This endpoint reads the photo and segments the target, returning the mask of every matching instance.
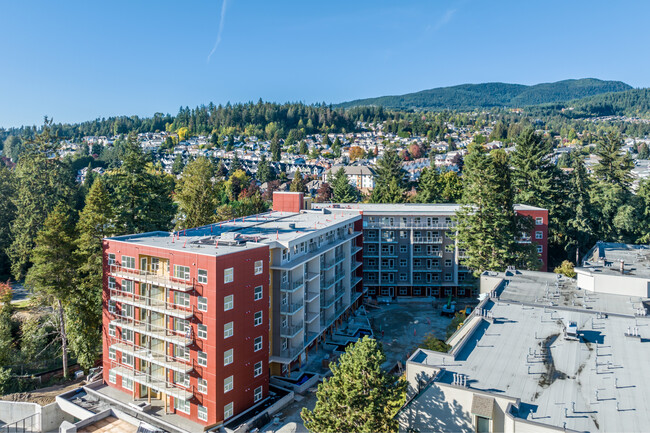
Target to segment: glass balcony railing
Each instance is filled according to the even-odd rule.
[[[192,371],[193,367],[190,360],[165,354],[165,353],[142,347],[129,342],[119,342],[111,345],[112,348],[122,353],[131,355],[139,359],[144,360],[171,370],[183,373],[188,373]]]
[[[125,329],[165,341],[186,347],[192,344],[194,340],[193,334],[190,327],[189,329],[184,331],[173,330],[160,325],[156,325],[121,316],[120,315],[110,323],[123,329]]]
[[[192,387],[188,388],[176,383],[168,381],[164,376],[159,376],[151,375],[124,365],[113,362],[110,370],[123,377],[131,379],[134,382],[144,385],[156,391],[165,393],[166,395],[185,400],[190,400],[193,396]]]
[[[112,276],[123,278],[139,282],[186,292],[191,291],[194,287],[193,282],[190,280],[181,279],[167,275],[142,270],[126,268],[116,265],[111,265],[109,271]]]
[[[304,308],[304,305],[300,303],[292,303],[290,304],[285,304],[281,305],[280,310],[281,314],[290,315],[296,314],[298,312]]]
[[[112,300],[137,307],[154,311],[171,316],[185,319],[189,319],[194,315],[192,307],[188,305],[184,305],[168,302],[162,299],[153,298],[119,290],[117,289],[110,289],[110,295]]]

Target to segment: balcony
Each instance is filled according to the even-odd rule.
[[[368,237],[364,237],[364,243],[377,243],[379,242],[379,238],[377,237],[371,237],[373,238]]]
[[[379,265],[377,264],[373,265],[364,265],[363,271],[375,271],[379,270]]]
[[[442,258],[442,252],[440,251],[434,251],[430,253],[426,251],[416,252],[414,250],[413,256],[416,257],[437,258]]]
[[[351,279],[350,287],[353,288],[359,283],[363,280],[362,277],[357,276],[353,276]]]
[[[300,311],[305,307],[302,303],[293,303],[291,304],[285,304],[281,305],[280,310],[281,314],[288,315],[293,315]]]
[[[382,251],[381,254],[382,257],[395,257],[397,256],[397,252],[395,250],[391,251],[390,250],[388,251]]]
[[[320,316],[320,313],[316,312],[308,311],[306,313],[305,319],[305,323],[309,324],[310,323],[311,323],[317,318]]]
[[[443,243],[442,237],[414,237],[413,239],[413,243],[424,244],[442,244],[442,241]]]
[[[289,348],[280,351],[280,357],[292,359],[296,357],[303,352],[304,348],[302,347],[287,347]]]
[[[193,393],[188,389],[176,383],[170,382],[163,377],[150,375],[144,372],[125,366],[113,363],[111,370],[116,374],[130,379],[137,383],[144,385],[156,391],[165,393],[166,395],[185,400],[189,400],[193,397]]]
[[[342,254],[337,254],[335,257],[335,264],[337,264],[341,262],[345,259],[345,254],[341,253]]]
[[[363,250],[363,246],[353,245],[351,251],[351,255],[353,256],[357,254],[358,252]]]
[[[165,341],[186,347],[192,344],[194,340],[190,327],[189,332],[178,331],[166,328],[163,326],[150,324],[129,318],[123,317],[119,317],[111,321],[111,323],[123,329],[127,329],[140,334],[145,335]]]
[[[453,228],[456,224],[452,221],[438,222],[429,224],[426,222],[417,222],[409,221],[405,222],[392,220],[394,221],[377,221],[373,222],[363,221],[363,229],[374,229],[383,228],[387,229],[414,228],[434,230]]]
[[[312,302],[317,299],[320,295],[320,291],[305,291],[305,302]]]
[[[305,272],[304,275],[304,280],[309,283],[310,282],[314,281],[319,275],[319,273],[311,272]]]
[[[351,271],[353,271],[360,267],[362,264],[362,262],[356,260],[352,262],[351,267]]]
[[[388,243],[397,243],[397,238],[393,237],[388,237],[390,238],[382,238],[382,242],[383,244]]]
[[[135,281],[140,283],[151,284],[157,286],[185,292],[193,290],[194,286],[191,281],[184,280],[167,275],[158,274],[143,270],[125,268],[117,265],[111,265],[109,271],[110,275]]]
[[[330,289],[334,284],[335,282],[335,278],[331,278],[329,279],[322,279],[321,282],[321,291],[325,291]]]
[[[341,288],[340,290],[338,289],[336,290],[334,300],[335,298],[335,302],[342,298],[345,294],[345,289]]]
[[[171,370],[183,373],[190,373],[193,369],[190,360],[185,360],[185,359],[172,356],[136,345],[122,342],[111,345],[112,348],[123,353],[132,355],[136,358],[144,360]]]
[[[280,336],[284,338],[289,338],[289,339],[293,338],[303,331],[304,327],[302,323],[298,325],[289,325],[285,327],[281,327],[280,330]]]
[[[156,299],[140,295],[121,291],[116,289],[111,289],[110,292],[111,296],[111,300],[141,308],[158,312],[170,316],[185,319],[190,319],[193,315],[192,307],[171,303],[160,299]]]
[[[321,302],[320,306],[322,310],[327,309],[333,306],[336,300],[336,296],[324,297],[321,296]]]
[[[363,256],[366,257],[377,257],[379,256],[379,252],[377,251],[371,251],[367,249],[364,249],[363,252]]]
[[[280,290],[285,293],[292,293],[296,291],[301,288],[304,284],[304,281],[301,277],[301,279],[291,282],[289,282],[281,283]]]

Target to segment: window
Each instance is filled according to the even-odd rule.
[[[465,290],[464,288],[460,288],[458,291],[458,296],[465,296]]]
[[[184,387],[189,387],[190,385],[190,377],[188,374],[180,372],[174,371],[173,374],[174,383],[180,385]]]
[[[122,364],[132,367],[134,366],[134,358],[132,354],[128,354],[122,353]]]
[[[135,269],[135,258],[133,257],[126,256],[122,256],[122,267],[124,268],[131,269]]]
[[[541,231],[536,231],[535,234],[535,239],[543,239],[543,232]]]
[[[108,288],[112,290],[116,288],[116,281],[114,277],[108,277]]]
[[[234,295],[229,295],[224,297],[224,311],[226,311],[230,310],[234,308]]]
[[[421,289],[419,288],[415,288],[414,291],[414,296],[420,296],[421,294]]]
[[[114,337],[116,336],[116,329],[115,325],[111,324],[109,324],[109,331],[108,329],[109,336]]]
[[[405,274],[400,274],[399,279],[402,283],[403,282],[407,281],[407,275]]]
[[[198,351],[197,354],[197,361],[198,365],[206,367],[207,365],[207,353],[200,351]]]
[[[198,324],[197,329],[197,334],[199,338],[203,339],[207,339],[207,327],[206,325]]]
[[[174,304],[175,304],[182,307],[190,307],[190,297],[189,293],[186,293],[174,291],[173,294]]]
[[[407,260],[405,259],[400,259],[400,267],[406,267],[407,265]]]
[[[453,253],[454,251],[454,245],[452,244],[449,244],[445,245],[445,252],[448,253]]]
[[[208,390],[207,380],[205,379],[199,378],[197,382],[198,386],[197,387],[199,392],[206,394],[207,394]]]
[[[190,351],[188,347],[183,347],[179,345],[174,345],[174,355],[175,357],[189,361],[190,359]]]
[[[400,245],[400,253],[407,253],[407,245]]]
[[[459,273],[458,279],[460,280],[458,281],[465,281],[465,273]]]
[[[415,247],[414,245],[414,253],[421,253],[421,247],[420,245],[416,245]]]
[[[543,254],[543,245],[537,245],[537,252],[541,254],[542,252]]]
[[[489,433],[490,431],[490,419],[485,417],[480,416],[476,416],[476,432],[479,433]]]
[[[116,352],[115,348],[111,347],[109,349],[109,359],[114,360],[116,360]]]
[[[122,283],[122,291],[130,294],[134,294],[134,282],[131,280],[123,280]]]
[[[224,352],[224,366],[227,365],[231,364],[233,361],[233,349],[230,349]]]
[[[543,225],[543,217],[536,217],[535,220],[536,225]]]
[[[116,382],[116,374],[114,370],[110,370],[109,373],[109,382],[115,384]]]
[[[190,403],[189,401],[178,398],[174,398],[174,405],[175,409],[181,412],[188,414],[190,413]]]
[[[254,351],[258,351],[262,349],[263,339],[262,335],[258,337],[256,337],[254,341]]]
[[[262,399],[263,393],[263,387],[261,386],[259,387],[257,387],[254,392],[254,402],[257,402]]]
[[[263,261],[261,260],[255,262],[254,274],[257,275],[261,274],[263,271]],[[304,244],[302,247],[304,251]]]
[[[206,297],[199,296],[197,300],[197,306],[198,310],[203,312],[207,312],[208,306],[208,301]]]
[[[199,405],[197,406],[198,412],[198,419],[203,421],[207,421],[208,417],[208,412],[206,407],[201,405]]]
[[[229,283],[233,282],[234,278],[234,270],[233,268],[229,268],[224,270],[224,283]]]
[[[258,326],[262,324],[263,320],[263,312],[261,311],[259,311],[255,313],[254,318],[254,326]]]
[[[445,267],[451,267],[452,265],[452,260],[450,259],[446,259],[445,262]]]
[[[452,281],[452,276],[451,274],[448,274],[444,275],[444,281],[448,281],[446,282]]]
[[[258,300],[262,299],[263,295],[263,286],[256,286],[254,290],[254,300]]]
[[[224,420],[229,418],[232,417],[233,413],[233,402],[231,402],[224,406]]]
[[[400,286],[399,291],[400,296],[406,296],[407,294],[407,289],[405,287],[401,287]]]
[[[208,280],[208,275],[207,270],[199,269],[198,270],[198,282],[202,284],[207,284]]]
[[[113,253],[109,253],[108,256],[108,265],[110,266],[115,264],[116,260],[116,255]]]
[[[254,377],[257,377],[261,375],[262,374],[263,366],[263,362],[261,361],[259,362],[257,362],[254,366]]]
[[[234,333],[234,331],[233,326],[234,328],[233,322],[229,322],[224,325],[224,339],[231,337]]]
[[[407,231],[402,230],[401,232],[400,230],[400,238],[404,239],[408,237]]]
[[[226,393],[233,389],[233,376],[230,376],[225,379],[224,380],[224,393]]]
[[[190,326],[189,321],[182,319],[178,318],[174,318],[174,330],[177,331],[188,334],[190,333]]]
[[[188,266],[186,266],[174,265],[174,276],[179,279],[185,280],[189,280],[190,278],[190,270]]]
[[[129,342],[134,342],[134,333],[132,330],[128,329],[122,329],[122,335],[121,333],[122,339],[123,340]]]
[[[117,312],[116,301],[112,300],[109,300],[109,306],[108,304],[109,309],[109,313],[114,314],[118,313]]]

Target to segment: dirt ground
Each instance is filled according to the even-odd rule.
[[[377,308],[365,307],[376,339],[382,342],[386,358],[384,368],[388,369],[393,367],[398,361],[404,365],[407,358],[424,338],[427,334],[431,333],[438,338],[445,340],[446,329],[452,318],[440,316],[440,309],[430,302],[412,302],[381,304]],[[275,415],[277,422],[273,422],[261,429],[264,433],[308,433],[300,416],[302,408],[314,409],[316,401],[315,392],[308,392],[304,396],[300,396],[291,404]],[[316,372],[323,374],[327,369],[321,368],[320,363],[324,354],[312,354],[304,370]]]
[[[85,379],[76,380],[27,392],[10,394],[2,396],[0,396],[0,400],[20,402],[29,402],[36,403],[42,406],[49,404],[55,401],[55,397],[63,393],[74,389],[82,385]]]

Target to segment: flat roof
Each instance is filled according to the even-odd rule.
[[[585,256],[582,267],[576,268],[584,272],[605,274],[612,275],[621,275],[620,268],[620,261],[624,262],[624,275],[629,277],[650,278],[650,247],[647,245],[639,245],[618,243],[598,242]]]
[[[358,210],[363,211],[364,215],[381,215],[404,214],[410,215],[427,214],[453,215],[460,209],[461,205],[454,203],[440,203],[430,204],[408,203],[391,204],[367,203],[314,203],[311,208],[320,208]],[[527,205],[516,204],[514,209],[522,211],[536,210],[541,211],[545,209]]]
[[[521,399],[524,409],[517,414],[520,418],[557,427],[581,431],[646,431],[650,422],[650,400],[646,387],[650,379],[650,372],[646,368],[650,353],[650,318],[635,316],[628,296],[598,294],[592,308],[583,304],[572,306],[571,296],[576,291],[574,282],[558,286],[560,305],[554,307],[538,297],[539,293],[546,294],[546,282],[556,277],[551,273],[546,280],[537,272],[504,276],[507,282],[498,299],[487,300],[483,307],[491,312],[492,319],[481,318],[472,330],[457,345],[459,349],[455,356],[424,350],[416,351],[409,361],[439,367],[445,370],[436,378],[437,382],[452,384],[454,373],[466,375],[467,389]],[[565,338],[564,329],[572,321],[577,322],[581,342]],[[627,331],[636,327],[643,338],[625,336]],[[605,317],[596,313],[598,307],[609,314]],[[557,289],[553,283],[551,293]]]
[[[302,238],[309,239],[319,232],[325,232],[353,222],[360,219],[360,215],[345,211],[339,211],[335,209],[305,210],[297,213],[273,211],[191,229],[172,232],[161,231],[113,237],[107,240],[193,253],[214,256],[229,254],[252,248],[282,246],[287,247],[290,243]]]

